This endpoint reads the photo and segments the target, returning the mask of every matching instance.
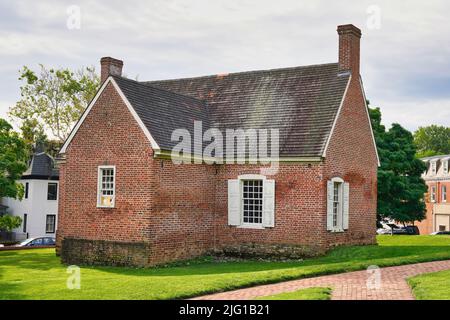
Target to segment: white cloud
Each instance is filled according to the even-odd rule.
[[[85,65],[98,65],[99,57],[108,55],[123,59],[125,63],[125,72],[130,78],[138,75],[141,80],[180,77],[246,70],[292,66],[337,61],[337,36],[335,29],[338,24],[353,23],[362,28],[362,71],[367,95],[373,105],[381,106],[385,122],[399,122],[410,130],[422,124],[439,123],[450,125],[448,114],[441,108],[449,107],[450,93],[445,88],[445,80],[450,85],[450,38],[450,29],[446,15],[450,8],[450,4],[445,0],[416,1],[355,1],[243,0],[182,0],[124,1],[112,0],[107,2],[81,1],[30,1],[20,0],[1,5],[5,10],[0,10],[0,52],[2,77],[0,81],[0,97],[12,102],[18,98],[17,70],[23,65],[35,67],[37,63],[75,68]],[[66,10],[71,5],[79,5],[81,12],[81,30],[67,30],[66,23],[68,16]],[[366,28],[368,5],[378,5],[381,10],[381,30]],[[0,116],[5,113],[5,103],[0,103]],[[2,17],[2,11],[9,15]],[[432,114],[427,109],[436,110]]]
[[[448,126],[450,126],[450,99],[442,99],[444,100],[437,99],[433,100],[416,101],[383,101],[381,104],[383,107],[382,111],[383,123],[389,126],[393,123],[399,123],[403,126],[411,130],[415,130],[419,127],[434,124]]]

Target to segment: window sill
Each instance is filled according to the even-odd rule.
[[[342,233],[346,231],[343,229],[334,229],[329,231],[332,233]]]
[[[97,206],[98,209],[115,209],[115,206]]]
[[[242,225],[236,226],[237,228],[248,229],[256,229],[260,230],[265,229],[262,225],[252,225],[244,224]]]

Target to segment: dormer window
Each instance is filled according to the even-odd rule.
[[[437,171],[437,161],[432,161],[431,164],[431,173],[432,175],[436,175]]]
[[[447,175],[449,172],[449,159],[447,158],[443,160],[443,174]]]

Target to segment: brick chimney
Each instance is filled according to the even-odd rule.
[[[337,26],[337,31],[339,35],[339,71],[350,71],[354,75],[359,75],[360,71],[360,46],[361,30],[353,25],[351,24]]]
[[[102,83],[107,79],[109,75],[121,76],[122,74],[123,61],[109,57],[102,57],[100,61],[101,67],[101,83]]]

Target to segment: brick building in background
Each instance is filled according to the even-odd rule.
[[[429,234],[433,232],[444,231],[450,231],[450,200],[448,193],[450,190],[450,174],[449,169],[450,155],[429,157],[422,159],[427,165],[427,170],[422,176],[428,187],[428,192],[425,198],[426,200],[426,219],[418,223],[417,224],[420,230],[421,234]]]
[[[344,244],[370,244],[375,243],[378,158],[360,76],[360,30],[352,25],[338,26],[339,42],[339,62],[328,64],[159,81],[139,82],[121,77],[123,62],[109,57],[101,59],[102,86],[65,143],[60,154],[60,214],[57,241],[57,250],[64,262],[77,264],[152,265],[197,256],[213,250],[242,255],[280,255],[294,257],[320,254],[332,246]],[[214,157],[215,164],[173,164],[169,153],[178,142],[171,139],[174,130],[183,128],[194,137],[195,121],[202,121],[203,131],[214,127],[224,134],[226,129],[279,129],[280,160],[278,172],[261,174],[261,164],[221,164],[221,159]],[[197,159],[201,154],[195,148],[192,154],[183,156]]]

